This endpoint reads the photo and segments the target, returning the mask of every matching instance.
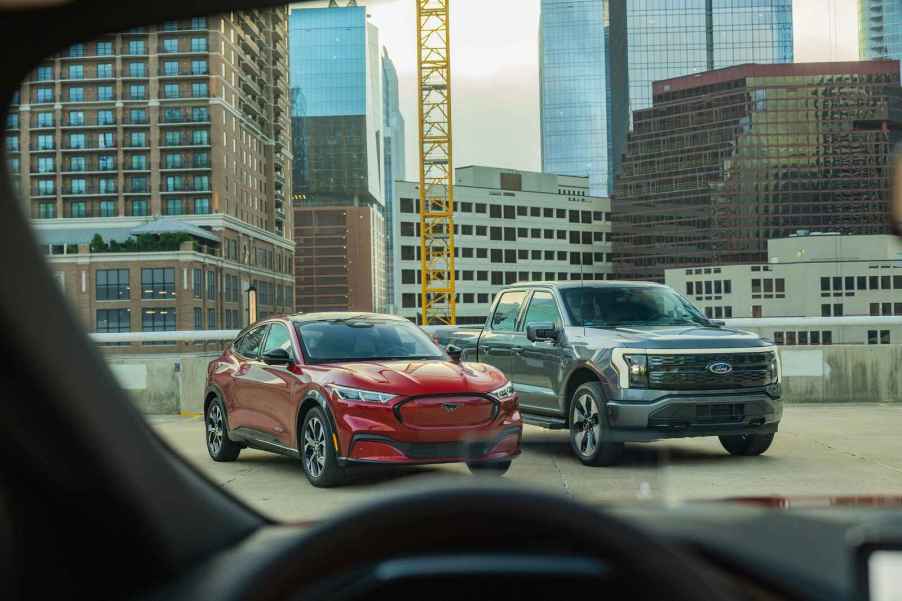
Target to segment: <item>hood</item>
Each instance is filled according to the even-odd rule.
[[[777,509],[800,509],[821,508],[842,506],[853,507],[888,507],[895,508],[902,507],[902,496],[896,495],[868,495],[864,496],[761,496],[731,497],[713,500],[718,502]]]
[[[567,328],[567,338],[572,341],[583,340],[588,343],[598,342],[622,346],[633,346],[639,348],[678,348],[682,349],[729,348],[737,348],[771,346],[771,342],[763,339],[755,333],[736,329],[721,327],[689,326],[634,326],[610,328],[574,327]]]
[[[401,395],[472,393],[488,393],[504,385],[507,379],[500,371],[488,365],[477,363],[456,363],[444,360],[415,360],[413,361],[378,361],[345,363],[333,365],[335,384]]]

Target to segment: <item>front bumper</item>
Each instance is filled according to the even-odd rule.
[[[422,464],[473,461],[504,461],[519,456],[522,433],[522,422],[516,396],[497,404],[497,409],[488,421],[475,425],[451,426],[417,425],[405,422],[401,407],[409,398],[382,405],[367,403],[331,402],[338,435],[339,461],[344,463]]]
[[[685,391],[674,392],[652,391],[654,399],[647,402],[619,400],[609,400],[606,405],[607,421],[609,428],[605,435],[607,440],[614,442],[644,442],[670,438],[773,433],[777,431],[782,415],[782,402],[778,396],[762,388],[752,391],[718,392],[706,391],[695,392]]]
[[[409,442],[397,440],[388,436],[362,433],[353,435],[348,456],[342,459],[344,463],[426,464],[459,462],[470,461],[500,461],[512,459],[520,454],[520,443],[522,435],[522,426],[512,426],[501,431],[498,435],[485,439],[473,439],[445,442]]]

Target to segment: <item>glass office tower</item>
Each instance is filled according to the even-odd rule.
[[[612,193],[630,123],[630,112],[651,106],[652,82],[745,63],[789,63],[793,61],[792,0],[605,0],[543,0],[540,36],[540,69],[543,171],[576,175],[589,175],[593,194]]]
[[[384,311],[387,299],[384,221],[384,127],[381,59],[377,28],[367,21],[366,8],[350,3],[346,6],[331,5],[326,8],[293,8],[289,19],[290,82],[292,107],[293,193],[296,252],[296,308],[305,312],[337,310]]]
[[[607,0],[542,0],[540,24],[540,111],[543,172],[563,175],[588,176],[590,195],[607,196],[610,178],[610,89],[608,82],[606,16]]]
[[[902,59],[902,3],[897,0],[858,0],[859,40],[859,54],[861,59],[872,59],[883,58]]]

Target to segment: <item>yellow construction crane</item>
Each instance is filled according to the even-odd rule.
[[[420,162],[419,169],[420,260],[421,264],[421,322],[423,324],[456,324],[456,294],[454,244],[454,204],[452,158],[450,50],[448,5],[451,0],[416,0],[417,6],[419,121]]]

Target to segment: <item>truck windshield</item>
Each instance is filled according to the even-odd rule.
[[[327,363],[347,361],[439,359],[446,357],[426,334],[416,326],[406,321],[355,317],[351,319],[342,319],[295,324],[298,332],[307,361],[311,363]]]
[[[686,300],[670,288],[655,286],[639,286],[619,287],[613,286],[593,287],[565,288],[561,292],[566,309],[573,325],[588,327],[642,326],[659,325],[711,325],[707,318]]]

